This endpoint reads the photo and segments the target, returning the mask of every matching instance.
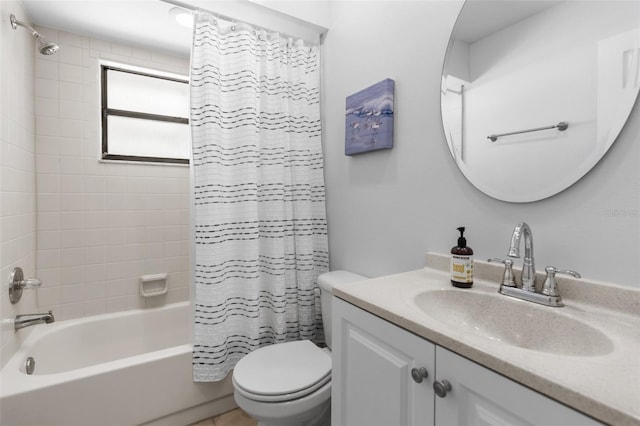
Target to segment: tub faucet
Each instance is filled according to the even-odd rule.
[[[522,289],[527,291],[534,292],[536,291],[535,287],[536,275],[533,251],[533,238],[531,230],[528,224],[522,221],[515,226],[511,239],[508,254],[509,257],[520,258],[520,241],[522,236],[524,236],[525,255],[524,255],[522,272],[521,277]]]
[[[39,324],[45,323],[47,324],[55,322],[55,319],[51,310],[47,313],[39,314],[33,314],[17,315],[15,318],[14,325],[15,331],[27,327]]]

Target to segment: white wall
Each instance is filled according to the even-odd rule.
[[[53,309],[56,319],[61,320],[185,300],[189,299],[189,167],[175,165],[147,165],[138,163],[100,162],[101,142],[99,68],[98,59],[107,60],[188,75],[189,58],[176,57],[47,28],[37,28],[47,39],[55,41],[60,45],[59,53],[50,56],[36,55],[35,65],[36,155],[38,217],[37,222],[37,273],[44,283],[37,293],[39,310]],[[167,295],[144,300],[139,294],[138,285],[140,275],[168,272],[169,291]]]
[[[324,47],[325,164],[331,267],[376,276],[423,267],[426,250],[448,253],[456,242],[458,226],[467,226],[467,240],[479,259],[505,255],[514,224],[524,220],[533,228],[538,269],[550,265],[578,270],[587,278],[640,287],[636,270],[640,254],[639,227],[640,185],[640,121],[637,104],[629,122],[617,141],[601,162],[585,177],[567,190],[553,197],[535,203],[515,204],[500,202],[477,191],[459,172],[450,155],[440,124],[440,86],[443,59],[451,30],[462,2],[454,1],[402,1],[331,2],[331,25]],[[344,156],[344,97],[387,77],[396,80],[395,145],[393,149],[350,157]]]
[[[36,192],[35,169],[34,104],[34,56],[35,46],[34,39],[29,32],[21,28],[14,30],[10,27],[9,16],[12,12],[20,20],[26,20],[26,14],[20,2],[14,1],[0,1],[0,118],[0,163],[1,169],[0,188],[0,315],[2,322],[0,333],[0,367],[5,364],[27,333],[16,334],[9,319],[13,319],[16,314],[36,312],[36,295],[30,291],[25,291],[19,304],[14,305],[10,303],[5,281],[15,266],[22,267],[26,277],[33,277],[36,273]]]

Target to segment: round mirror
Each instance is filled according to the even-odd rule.
[[[511,202],[531,202],[551,196],[567,188],[581,178],[601,159],[620,133],[636,101],[640,85],[640,2],[607,0],[593,1],[508,1],[466,0],[452,33],[443,67],[441,94],[442,121],[447,142],[453,158],[464,175],[475,187],[494,198]]]

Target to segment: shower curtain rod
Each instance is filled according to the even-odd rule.
[[[309,40],[309,33],[304,36],[294,35],[288,31],[284,32],[272,29],[263,25],[254,23],[249,19],[243,19],[231,16],[208,9],[204,8],[178,0],[161,0],[162,2],[196,12],[202,12],[211,14],[219,19],[235,23],[244,22],[252,26],[271,32],[278,32],[285,37],[300,38],[313,43],[322,43],[324,36],[329,29],[289,15],[246,1],[242,2],[252,8],[254,13],[259,9],[277,17],[279,19],[284,19],[303,30],[300,32],[311,33],[315,36],[315,40]],[[242,4],[237,2],[225,2],[229,3]]]

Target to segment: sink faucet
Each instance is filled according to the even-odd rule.
[[[507,256],[518,258],[520,257],[520,240],[524,235],[525,256],[524,254],[523,265],[521,276],[521,286],[517,285],[513,277],[512,264],[514,262],[509,259],[505,260],[497,258],[491,258],[487,260],[490,262],[499,262],[504,264],[505,268],[502,280],[499,289],[499,293],[512,297],[532,302],[554,307],[559,307],[564,306],[560,295],[555,277],[556,272],[571,275],[576,278],[581,278],[580,274],[574,271],[568,270],[561,270],[555,267],[550,266],[545,269],[547,273],[541,292],[537,292],[535,284],[536,278],[533,250],[533,238],[531,230],[528,224],[524,222],[520,222],[514,228]]]
[[[17,315],[15,318],[14,325],[15,331],[27,327],[39,324],[45,323],[47,324],[55,322],[55,319],[51,310],[47,313],[39,314],[33,314]]]
[[[533,251],[533,238],[531,230],[528,224],[524,222],[519,222],[514,229],[510,243],[508,254],[509,257],[520,258],[520,241],[523,235],[524,237],[525,255],[524,254],[522,273],[521,275],[522,289],[526,291],[534,292],[536,291],[535,287],[536,275]]]

